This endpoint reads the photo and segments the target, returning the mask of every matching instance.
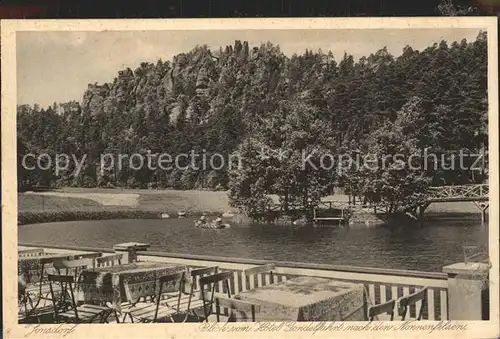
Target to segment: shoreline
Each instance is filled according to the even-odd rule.
[[[49,223],[71,221],[100,220],[125,219],[175,219],[178,215],[175,213],[161,212],[142,210],[114,210],[92,211],[82,211],[77,210],[73,211],[57,211],[35,212],[18,212],[18,225],[26,225],[44,223]],[[191,214],[187,217],[193,217],[200,216],[201,213],[197,214]],[[161,215],[165,213],[169,214],[170,218],[165,218]],[[211,216],[214,214],[206,214]]]
[[[198,217],[204,213],[210,216],[227,213],[242,217],[237,211],[229,206],[229,200],[225,191],[194,191],[130,189],[97,189],[75,188],[65,188],[48,192],[30,192],[18,193],[18,225],[52,222],[87,220],[120,219],[163,219],[162,214],[168,214],[170,218],[177,218],[178,212],[185,212],[187,217]],[[438,203],[430,205],[426,213],[428,217],[439,216],[447,216],[452,217],[460,215],[479,214],[477,208],[471,203]],[[339,195],[327,197],[326,199],[340,201],[347,200],[347,196]]]
[[[18,212],[18,226],[29,225],[44,223],[51,223],[73,221],[89,221],[108,220],[131,219],[157,220],[161,219],[177,219],[176,214],[174,213],[163,212],[163,213],[151,211],[139,210],[110,210],[106,211],[64,211],[30,212]],[[426,220],[431,221],[435,218],[439,218],[446,217],[452,219],[473,215],[470,213],[461,213],[439,212],[429,213]],[[186,216],[186,218],[199,217],[202,213],[196,213]],[[207,216],[212,217],[218,215],[218,213],[206,213]],[[365,225],[364,223],[356,223],[349,226],[356,226]],[[166,218],[161,215],[167,213],[170,217]],[[336,226],[327,226],[328,227],[338,227]]]

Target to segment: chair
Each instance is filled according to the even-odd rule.
[[[38,303],[35,305],[32,297],[34,288],[32,288],[32,291],[29,291],[25,280],[23,276],[19,274],[18,279],[18,321],[22,321],[26,319],[31,315],[34,314],[36,315],[36,306],[38,306]],[[37,317],[38,322],[40,322],[39,318]],[[38,287],[35,288],[38,290]],[[28,306],[30,307],[28,310]]]
[[[191,280],[191,292],[194,292],[199,291],[199,279],[202,277],[215,274],[218,273],[219,268],[217,267],[219,266],[214,266],[210,267],[206,267],[202,268],[191,269],[189,273]]]
[[[200,278],[200,290],[201,298],[203,306],[204,314],[204,320],[208,323],[208,317],[211,313],[215,295],[215,289],[216,285],[220,282],[226,287],[227,295],[231,299],[231,293],[230,288],[229,281],[233,276],[233,271],[227,271],[225,272],[218,273]],[[209,290],[211,294],[207,295],[204,287],[208,285],[210,287]],[[207,299],[210,298],[210,301]]]
[[[181,299],[178,310],[181,312],[185,313],[185,318],[183,322],[185,322],[188,318],[191,313],[196,317],[199,318],[201,317],[197,314],[197,310],[204,309],[204,303],[201,297],[201,288],[199,280],[205,276],[216,274],[218,270],[217,266],[212,267],[192,269],[190,271],[182,292]],[[166,298],[172,297],[168,292],[161,296]]]
[[[93,267],[95,267],[95,260],[100,257],[102,257],[103,253],[101,252],[84,252],[86,253],[81,253],[74,255],[69,255],[67,259],[69,260],[82,259],[91,259]]]
[[[47,301],[51,301],[49,285],[47,278],[47,270],[45,267],[50,263],[50,259],[38,258],[35,256],[28,255],[18,257],[18,305],[24,309],[24,314],[21,318],[28,318],[34,314],[40,322],[39,315],[52,308],[51,303],[47,303]],[[33,254],[31,250],[29,254]],[[41,304],[43,300],[43,307]]]
[[[368,312],[368,317],[369,321],[373,321],[376,316],[383,314],[389,314],[390,316],[390,320],[393,321],[394,319],[394,310],[396,302],[396,300],[395,299],[387,302],[369,307]]]
[[[154,323],[161,319],[168,318],[174,323],[173,316],[178,313],[185,281],[185,273],[187,272],[183,271],[160,277],[158,280],[158,286],[152,284],[149,289],[146,285],[135,288],[130,284],[126,284],[126,290],[127,298],[131,304],[121,311],[124,314],[123,321],[125,321],[127,314],[132,322],[136,319],[143,323]],[[171,298],[165,301],[161,299],[165,285],[172,285],[174,286],[178,284],[175,298]],[[153,297],[154,302],[138,302],[142,297]],[[175,299],[177,309],[167,304]],[[173,297],[171,293],[169,296]]]
[[[119,265],[121,265],[123,257],[123,254],[111,254],[113,255],[109,255],[96,258],[97,266],[98,267],[115,266],[115,262]]]
[[[93,258],[85,258],[81,259],[59,259],[53,262],[53,266],[56,271],[58,275],[72,276],[78,285],[80,279],[80,275],[82,271],[91,267],[95,267],[95,263]],[[77,285],[73,284],[72,288],[77,289]],[[60,292],[64,292],[64,289],[60,291]],[[67,293],[67,286],[66,291]]]
[[[78,306],[76,304],[73,288],[74,282],[74,277],[71,275],[53,275],[49,274],[48,277],[50,291],[52,298],[54,313],[54,319],[57,323],[62,320],[63,322],[86,323],[91,323],[98,318],[101,323],[107,322],[107,319],[114,310],[109,307],[85,304]],[[56,295],[54,287],[54,283],[58,283],[62,293]],[[116,312],[114,317],[117,317]]]
[[[256,313],[260,313],[260,304],[257,304],[249,302],[226,297],[222,295],[216,294],[215,299],[217,322],[220,322],[220,313],[221,307],[231,310],[231,312],[226,322],[235,322],[236,320],[235,311],[239,313],[245,320],[249,318],[247,314],[250,314],[252,323],[256,321]]]
[[[219,269],[218,266],[211,266],[213,267],[208,267],[192,269],[189,271],[190,281],[190,294],[201,291],[200,290],[200,283],[199,281],[202,277],[212,275],[218,273]]]
[[[274,272],[276,268],[275,264],[265,264],[267,265],[262,265],[250,268],[243,271],[245,278],[246,276],[246,280],[247,288],[249,289],[253,289],[254,287],[254,276],[259,274],[266,273],[270,275],[270,283],[273,284],[274,282]]]
[[[61,270],[66,270],[64,275],[69,275],[73,274],[74,280],[78,280],[79,273],[83,270],[95,266],[93,259],[89,258],[79,259],[71,260],[61,259],[54,261],[53,266],[57,271],[60,276],[61,274]]]
[[[407,315],[409,306],[414,305],[420,300],[421,304],[417,314],[416,313],[417,318],[414,320],[421,320],[421,319],[426,301],[427,291],[428,287],[425,287],[420,290],[413,293],[407,296],[400,298],[398,302],[399,306],[400,313],[402,318],[401,320],[405,320]]]
[[[51,298],[50,284],[47,284],[46,275],[50,270],[45,267],[51,263],[58,275],[61,275],[61,270],[65,269],[67,275],[74,270],[74,280],[78,280],[78,274],[81,269],[85,269],[90,266],[94,266],[93,258],[101,255],[101,253],[86,253],[82,255],[86,259],[69,260],[74,256],[70,255],[65,259],[54,260],[49,257],[36,258],[36,256],[22,257],[18,258],[18,266],[23,266],[22,270],[23,274],[27,274],[27,280],[21,279],[18,283],[24,288],[20,289],[21,293],[19,297],[20,303],[24,308],[26,318],[32,315],[36,315],[38,320],[39,314],[52,307],[49,302],[47,306],[47,301],[54,302]],[[59,285],[53,285],[53,290],[58,293],[64,292],[59,289]],[[40,248],[29,252],[30,254],[39,253]],[[41,301],[45,301],[43,307],[40,306]],[[28,303],[30,307],[28,311]],[[35,270],[32,269],[34,266]]]

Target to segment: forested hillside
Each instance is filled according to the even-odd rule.
[[[458,184],[483,181],[483,173],[458,168],[447,170],[431,167],[419,171],[398,168],[391,163],[387,168],[371,171],[358,167],[346,172],[305,169],[300,166],[302,152],[338,154],[421,154],[426,149],[437,155],[464,152],[477,153],[487,142],[487,42],[485,33],[481,33],[474,42],[438,42],[419,52],[406,46],[399,57],[394,57],[384,48],[356,61],[348,54],[336,61],[331,52],[306,51],[301,55],[285,56],[276,45],[269,43],[255,47],[239,41],[216,50],[200,45],[170,61],[144,62],[136,69],[122,69],[111,83],[89,84],[81,102],[56,103],[49,108],[18,106],[18,148],[21,155],[29,152],[36,153],[87,155],[84,170],[75,178],[71,167],[56,177],[53,171],[28,171],[20,168],[19,182],[44,185],[75,186],[154,187],[184,189],[229,189],[234,204],[251,212],[266,202],[264,196],[269,193],[279,194],[286,203],[306,204],[329,192],[333,185],[344,186],[354,192],[368,194],[384,200],[392,210],[400,210],[418,198],[428,185]],[[124,168],[99,173],[100,154],[167,153],[174,155],[193,151],[226,154],[237,151],[244,157],[244,167],[237,170],[189,169],[158,170]],[[264,146],[284,150],[286,157],[271,156],[263,161],[255,153]],[[318,163],[319,154],[310,161]]]

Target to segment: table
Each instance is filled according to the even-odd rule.
[[[137,287],[140,285],[145,288],[153,287],[159,277],[183,271],[187,271],[187,267],[183,265],[153,262],[138,262],[120,265],[96,268],[92,270],[84,270],[81,275],[77,287],[77,299],[82,301],[91,302],[110,302],[115,309],[120,310],[122,302],[127,301],[124,283],[125,278],[129,284],[130,283]]]
[[[26,317],[36,312],[42,300],[50,300],[48,286],[46,278],[48,273],[57,274],[57,272],[53,267],[53,263],[58,260],[69,260],[79,258],[94,258],[102,255],[98,252],[82,252],[84,253],[69,254],[65,253],[59,254],[47,254],[28,256],[24,256],[18,257],[18,305],[20,302],[25,309],[24,313]],[[31,250],[30,253],[35,254]]]
[[[48,271],[53,271],[50,273],[55,273],[52,268],[53,263],[58,260],[70,260],[80,258],[93,258],[101,256],[103,253],[95,252],[84,252],[86,253],[66,254],[68,253],[54,254],[46,254],[39,256],[18,257],[18,275],[26,284],[43,282],[43,279]]]
[[[256,314],[256,321],[343,321],[347,320],[360,321],[365,321],[363,285],[343,282],[329,279],[314,277],[298,277],[279,283],[269,285],[242,292],[234,298],[246,301],[257,303],[261,305],[260,312]]]

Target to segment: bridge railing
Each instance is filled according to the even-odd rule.
[[[477,185],[463,185],[451,186],[431,187],[428,189],[429,195],[429,199],[453,199],[459,198],[482,199],[488,197],[489,191],[489,184],[479,184]]]

